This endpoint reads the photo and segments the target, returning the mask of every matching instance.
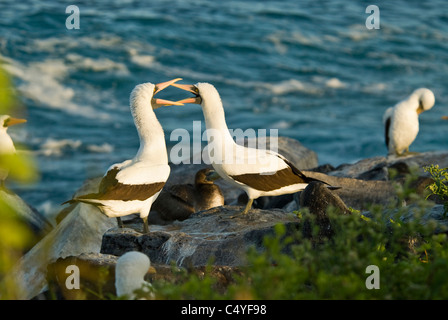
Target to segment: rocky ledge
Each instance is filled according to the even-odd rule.
[[[316,154],[302,146],[299,142],[288,138],[280,138],[279,153],[287,153],[292,162],[307,175],[320,179],[341,189],[332,191],[318,183],[312,183],[301,193],[281,196],[260,198],[254,204],[254,208],[245,216],[239,215],[245,200],[244,193],[219,180],[215,183],[221,187],[226,200],[225,205],[196,213],[183,220],[168,221],[161,225],[150,225],[150,234],[142,234],[141,220],[133,215],[124,218],[125,228],[117,229],[116,220],[107,218],[89,205],[81,204],[70,206],[61,211],[60,223],[49,232],[30,250],[25,254],[10,277],[14,277],[23,288],[23,300],[38,296],[46,287],[47,283],[54,283],[54,272],[47,272],[68,261],[80,261],[95,266],[105,262],[110,267],[114,265],[117,257],[128,251],[137,250],[147,254],[156,266],[157,272],[163,269],[166,276],[171,264],[198,270],[211,262],[221,277],[231,270],[245,265],[245,252],[250,247],[263,251],[263,237],[274,232],[274,226],[279,223],[286,225],[287,232],[307,231],[296,211],[305,207],[318,217],[317,222],[331,234],[331,227],[326,216],[326,210],[330,205],[338,208],[340,214],[350,214],[352,209],[364,211],[372,204],[386,205],[397,200],[395,184],[403,183],[405,175],[415,169],[419,177],[412,186],[421,194],[432,181],[422,167],[435,163],[442,167],[448,167],[448,151],[429,152],[397,158],[393,157],[376,157],[362,160],[353,164],[345,164],[335,168],[329,165],[318,166]],[[173,166],[167,186],[193,180],[195,173],[207,165],[182,164]],[[443,207],[437,198],[432,198],[436,202],[423,221],[433,220],[438,223],[440,232],[447,232],[447,220],[442,218]],[[78,192],[87,192],[95,190],[99,182],[98,178],[86,182]],[[392,168],[395,172],[394,180],[389,179]]]

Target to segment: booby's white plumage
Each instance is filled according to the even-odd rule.
[[[14,144],[10,136],[7,132],[7,130],[10,126],[26,122],[26,120],[22,119],[14,118],[8,115],[2,115],[0,118],[0,153],[2,156],[7,155],[15,155],[16,151]],[[10,171],[6,168],[0,168],[0,182],[2,186]]]
[[[119,217],[135,213],[139,213],[144,222],[144,232],[148,232],[147,218],[152,204],[159,194],[168,178],[170,171],[163,129],[157,119],[153,110],[164,104],[180,104],[160,99],[153,99],[153,95],[180,79],[176,79],[160,84],[144,83],[136,86],[130,95],[130,107],[140,139],[140,147],[135,158],[110,166],[100,183],[98,192],[79,196],[67,202],[82,202],[97,206],[107,217],[116,217],[121,226],[121,221]]]
[[[151,284],[143,279],[150,269],[151,265],[149,257],[141,252],[132,251],[124,254],[117,260],[115,271],[115,285],[117,297],[125,297],[129,299],[135,299],[136,296],[135,291],[139,289],[143,289],[144,285],[152,288]],[[153,292],[149,298],[154,298]]]
[[[383,123],[385,127],[385,140],[388,150],[388,154],[401,155],[409,151],[409,147],[416,138],[419,131],[419,114],[432,108],[435,102],[435,98],[433,92],[430,90],[425,88],[421,88],[414,91],[407,99],[400,102],[396,105],[387,109],[383,116]]]
[[[314,179],[307,177],[281,155],[269,150],[250,148],[236,144],[229,132],[226,122],[222,102],[218,92],[213,85],[206,83],[199,83],[194,86],[173,84],[173,86],[195,93],[198,97],[178,101],[184,103],[201,103],[207,130],[209,156],[214,169],[220,176],[231,184],[242,189],[247,193],[249,200],[243,213],[247,213],[252,204],[253,200],[261,196],[274,196],[296,192],[304,189]]]

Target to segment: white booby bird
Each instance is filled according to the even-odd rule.
[[[385,142],[388,149],[388,154],[390,155],[394,154],[399,156],[409,152],[409,147],[415,139],[419,131],[419,114],[432,108],[435,102],[435,98],[433,92],[430,90],[425,88],[421,88],[414,91],[407,99],[400,102],[393,107],[388,108],[383,115],[383,123],[385,127]]]
[[[177,102],[201,104],[206,124],[209,156],[214,169],[223,179],[245,191],[248,196],[248,202],[241,214],[246,214],[250,209],[254,200],[261,196],[274,196],[302,191],[311,181],[319,181],[305,175],[283,156],[273,151],[246,147],[236,144],[229,132],[225,119],[224,108],[219,94],[213,85],[206,83],[199,83],[195,85],[187,85],[173,84],[173,86],[194,93],[197,97],[184,99]]]
[[[146,254],[135,251],[131,251],[124,254],[118,258],[115,269],[115,285],[117,297],[125,297],[129,299],[135,299],[136,295],[135,291],[140,289],[145,290],[144,286],[147,286],[152,289],[151,284],[143,279],[148,272],[152,272],[150,260]],[[154,293],[150,292],[150,298],[154,299]]]
[[[28,121],[25,119],[14,118],[8,115],[2,115],[0,118],[0,156],[11,155],[15,155],[16,151],[14,144],[10,136],[7,132],[8,128],[14,125],[26,122]],[[0,187],[4,187],[4,182],[8,175],[10,171],[6,168],[0,168]]]
[[[120,217],[135,213],[139,213],[144,223],[144,233],[149,232],[147,218],[152,204],[158,196],[169,176],[170,170],[163,128],[158,121],[153,110],[164,105],[181,105],[183,104],[161,99],[153,99],[154,95],[180,79],[176,79],[155,85],[151,83],[144,83],[136,86],[130,96],[130,106],[134,121],[140,140],[140,147],[135,158],[111,165],[100,182],[98,192],[79,196],[63,203],[72,203],[81,202],[93,205],[99,208],[101,212],[110,217],[116,217],[120,228],[122,225]]]

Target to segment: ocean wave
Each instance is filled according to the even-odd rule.
[[[94,58],[86,57],[76,54],[69,54],[65,57],[70,63],[70,68],[75,68],[79,70],[98,72],[115,72],[121,75],[129,75],[130,73],[127,67],[124,63],[116,62],[108,58],[92,59]]]
[[[380,93],[384,91],[388,88],[387,84],[383,83],[373,83],[363,87],[361,91],[366,93],[370,93],[374,94],[376,93]]]
[[[20,80],[15,86],[24,97],[36,102],[42,107],[61,110],[61,111],[85,117],[106,120],[110,119],[110,114],[99,111],[91,106],[81,105],[73,101],[76,95],[80,94],[83,90],[76,90],[68,85],[64,85],[63,82],[69,76],[71,69],[63,59],[48,59],[41,61],[36,61],[25,64],[0,55],[0,61],[2,61],[2,67],[13,77]]]
[[[38,51],[42,51],[50,53],[55,52],[67,52],[75,48],[84,47],[88,47],[96,49],[115,48],[123,43],[123,39],[119,36],[106,34],[100,34],[100,36],[92,37],[87,36],[77,37],[75,42],[73,38],[68,36],[66,37],[51,37],[43,39],[33,39],[33,47]]]
[[[47,157],[59,157],[79,149],[94,153],[110,153],[114,150],[113,146],[107,143],[104,143],[100,145],[89,144],[85,145],[80,140],[66,139],[59,139],[48,138],[47,140],[40,144],[39,149],[34,153],[37,155],[41,155]]]
[[[290,79],[275,83],[258,83],[256,86],[266,89],[270,91],[276,95],[284,95],[297,92],[302,93],[306,93],[312,95],[319,95],[323,93],[327,88],[334,89],[340,89],[347,88],[348,84],[342,81],[337,78],[313,77],[310,82],[305,82],[295,79]]]
[[[134,48],[129,48],[128,52],[130,56],[130,60],[135,64],[142,67],[149,68],[153,66],[156,60],[154,56],[150,55],[148,55],[138,54],[138,50]]]
[[[371,32],[371,30],[367,29],[365,25],[359,24],[355,24],[350,26],[342,31],[338,31],[338,35],[342,37],[347,38],[352,41],[357,42],[363,41],[369,39],[374,38],[377,36],[375,32]]]

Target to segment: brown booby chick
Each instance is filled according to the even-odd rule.
[[[213,183],[215,180],[220,178],[212,168],[206,168],[198,171],[195,175],[195,179],[194,184],[176,184],[164,189],[152,206],[153,210],[148,218],[150,223],[161,224],[165,224],[177,220],[181,221],[186,219],[193,213],[224,205],[224,196],[219,186]]]

